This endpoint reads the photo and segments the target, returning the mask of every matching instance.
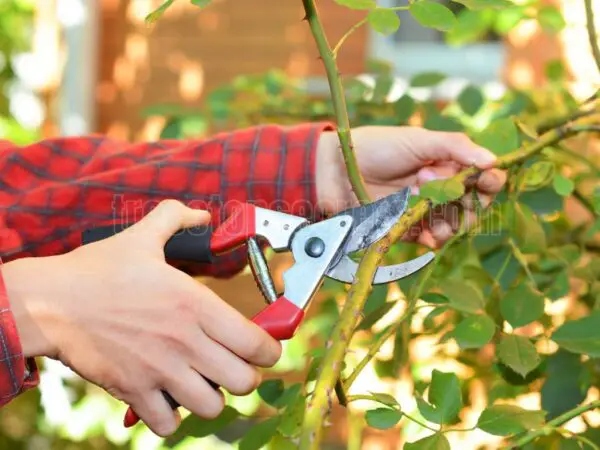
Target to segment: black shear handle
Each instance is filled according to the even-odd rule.
[[[193,227],[180,230],[169,239],[165,245],[164,250],[166,259],[202,263],[212,263],[214,255],[211,250],[211,241],[213,228],[209,226],[203,225],[204,226]],[[134,224],[116,224],[98,227],[87,230],[82,233],[82,244],[87,244],[105,239],[115,235]]]

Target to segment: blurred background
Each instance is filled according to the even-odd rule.
[[[257,0],[215,0],[203,12],[185,0],[177,0],[160,21],[149,27],[143,19],[161,3],[157,0],[0,0],[0,137],[23,144],[51,136],[99,133],[130,141],[153,140],[163,136],[204,136],[217,131],[269,121],[293,123],[330,117],[326,103],[318,103],[329,92],[325,76],[299,1]],[[456,97],[466,85],[477,85],[488,98],[501,98],[507,88],[528,90],[548,85],[558,69],[569,92],[577,99],[593,94],[600,79],[587,39],[583,0],[550,0],[544,1],[562,14],[531,21],[516,13],[497,17],[495,12],[480,15],[481,27],[468,27],[446,35],[419,26],[409,15],[399,11],[402,25],[396,33],[384,36],[362,26],[346,41],[337,59],[343,77],[359,77],[363,87],[379,83],[373,74],[384,70],[387,77],[386,95],[392,102],[408,92],[411,78],[423,72],[444,72],[443,81],[409,91],[418,99],[442,105]],[[125,407],[50,360],[44,362],[40,389],[30,391],[0,411],[0,449],[161,449],[165,444],[141,427],[126,431],[121,425]],[[249,273],[244,273],[232,282],[206,280],[223,298],[251,316],[263,302]],[[337,5],[333,0],[319,0],[319,7],[330,42],[335,42],[364,15]],[[307,349],[300,339],[288,345],[279,369],[291,380],[300,379],[298,373],[305,369],[294,357]],[[365,448],[376,450],[397,448],[398,431],[365,433]],[[234,449],[222,439],[208,437],[199,440],[189,438],[168,446],[179,449]],[[345,442],[352,427],[334,418],[333,444]],[[258,408],[258,395],[230,400],[242,410],[252,414]],[[491,438],[474,433],[464,445],[471,449]],[[292,90],[299,102],[283,104],[280,93]],[[396,123],[386,118],[372,116],[360,123]],[[400,0],[383,0],[378,4],[393,7]],[[275,266],[280,272],[288,262],[283,258]],[[308,109],[288,107],[308,101]],[[461,14],[460,4],[451,4],[456,14]],[[397,392],[407,392],[408,386],[399,385]],[[600,0],[593,4],[600,10]]]

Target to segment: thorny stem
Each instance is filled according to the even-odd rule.
[[[355,194],[361,204],[369,203],[370,201],[353,149],[350,124],[342,82],[337,67],[334,54],[331,49],[324,31],[314,0],[303,0],[304,9],[306,14],[305,18],[308,22],[326,72],[330,89],[337,125],[337,131],[349,179]]]
[[[334,386],[340,375],[342,364],[354,329],[361,315],[362,309],[372,287],[372,281],[375,273],[390,246],[406,233],[412,226],[424,218],[430,210],[430,200],[421,199],[399,219],[387,235],[368,249],[363,256],[339,318],[333,330],[320,366],[320,372],[317,378],[313,395],[307,404],[300,440],[300,450],[319,449],[323,433],[323,425],[330,411]],[[536,141],[526,143],[519,149],[498,159],[495,168],[506,169],[516,164],[520,164],[546,147],[581,132],[594,130],[594,126],[590,124],[590,118],[586,117],[573,122],[564,124],[541,135]],[[453,179],[459,182],[468,184],[482,172],[479,168],[471,167],[456,175]],[[305,4],[313,4],[305,0]]]
[[[600,48],[598,42],[598,38],[595,26],[594,17],[594,13],[593,9],[592,0],[584,0],[585,5],[586,19],[586,26],[588,34],[588,38],[591,46],[593,56],[597,67],[600,72]]]
[[[586,405],[583,405],[573,409],[561,415],[550,421],[544,426],[541,428],[528,433],[510,445],[507,449],[520,448],[540,437],[551,434],[553,432],[562,425],[568,422],[572,419],[579,416],[584,413],[593,409],[600,408],[600,400],[597,400]]]

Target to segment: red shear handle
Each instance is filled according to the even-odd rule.
[[[253,317],[252,321],[262,328],[271,336],[279,341],[291,339],[295,334],[304,317],[304,310],[298,307],[283,296],[281,296],[273,303]],[[125,415],[124,423],[125,427],[130,427],[136,424],[140,419],[130,406]],[[179,405],[168,393],[162,392],[172,409],[176,409]],[[216,388],[218,387],[212,383],[211,384]]]

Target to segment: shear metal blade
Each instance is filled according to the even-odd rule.
[[[432,251],[407,262],[394,265],[382,266],[378,267],[373,280],[372,284],[386,284],[406,277],[416,273],[432,261],[436,257]],[[359,265],[345,254],[337,264],[327,271],[326,276],[341,282],[351,284],[354,280],[355,275]]]
[[[410,194],[410,188],[405,188],[398,192],[363,206],[348,209],[337,214],[335,216],[348,215],[354,219],[352,231],[345,243],[341,253],[345,255],[368,247],[386,235],[392,226],[396,223],[406,210]]]

